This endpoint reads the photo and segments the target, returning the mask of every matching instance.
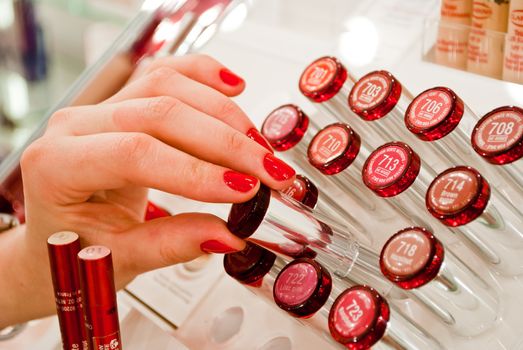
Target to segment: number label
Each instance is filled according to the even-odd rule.
[[[400,160],[392,156],[390,156],[386,154],[384,154],[383,157],[378,164],[378,166],[381,166],[385,168],[390,171],[394,171],[397,167],[400,161]]]
[[[489,135],[510,135],[513,131],[514,126],[514,122],[491,122],[492,126],[490,130],[489,131]]]
[[[402,254],[407,256],[412,257],[414,256],[418,248],[419,247],[415,244],[408,243],[404,241],[400,241],[399,247],[396,250],[397,253]]]
[[[421,109],[427,112],[432,114],[436,114],[440,111],[443,104],[442,102],[438,102],[434,100],[426,98],[424,103]]]
[[[327,135],[327,139],[321,144],[325,147],[331,152],[336,152],[339,148],[341,145],[341,141],[336,139],[336,138],[331,135]]]
[[[465,180],[453,179],[448,179],[446,184],[444,188],[444,190],[456,191],[461,192],[463,189],[465,184]]]
[[[366,95],[371,97],[375,97],[378,96],[378,95],[382,89],[382,87],[376,85],[369,82],[367,82],[365,87],[362,91],[362,93]]]
[[[356,301],[357,300],[353,300],[351,304],[346,307],[346,308],[348,315],[353,323],[356,323],[363,316],[363,312],[360,307]]]
[[[289,273],[289,276],[287,280],[288,283],[291,284],[297,285],[302,284],[305,277],[305,274],[301,273]]]

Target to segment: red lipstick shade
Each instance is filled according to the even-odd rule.
[[[523,109],[512,106],[500,107],[486,114],[477,124],[472,134],[472,145],[475,151],[487,161],[493,164],[501,165],[515,162],[523,156]]]
[[[263,124],[261,130],[263,135],[269,142],[276,151],[285,151],[293,147],[302,140],[309,126],[309,118],[305,114],[298,106],[289,104],[278,107],[268,115]]]
[[[253,286],[260,286],[264,276],[270,271],[273,266],[276,259],[276,255],[268,250],[261,247],[251,242],[246,242],[246,247],[242,251],[233,253],[225,254],[223,260],[224,268],[227,274],[241,283]]]
[[[114,275],[111,251],[107,247],[101,246],[91,246],[81,250],[78,254],[78,258],[85,316],[90,342],[90,349],[103,349],[118,350],[122,349],[119,325],[116,292],[114,281]]]
[[[297,174],[295,179],[292,185],[283,191],[283,193],[293,198],[297,201],[312,209],[314,209],[318,200],[319,191],[315,185],[306,177],[302,175]]]
[[[368,158],[363,167],[362,176],[364,184],[378,195],[382,197],[389,197],[397,195],[409,188],[416,179],[420,171],[421,163],[419,156],[406,144],[401,142],[392,142],[384,145],[375,150]]]
[[[308,318],[318,311],[326,302],[330,294],[332,287],[332,279],[327,269],[317,262],[311,259],[304,258],[295,260],[281,270],[274,283],[273,296],[276,303],[279,307],[296,317]]]
[[[78,349],[89,349],[84,321],[80,280],[77,261],[77,255],[80,250],[80,242],[79,237],[75,232],[64,231],[53,234],[47,240],[48,251],[56,305],[62,339],[63,350]]]
[[[440,139],[452,132],[459,124],[464,114],[464,103],[451,89],[444,87],[434,87],[423,92],[415,97],[407,109],[404,120],[405,124],[409,131],[416,135],[419,139],[427,141],[432,141]]]
[[[356,82],[350,93],[348,99],[348,103],[351,110],[364,120],[370,121],[382,118],[390,112],[397,104],[402,92],[402,86],[392,74],[386,71],[374,71],[366,75]]]
[[[303,72],[300,78],[299,85],[300,91],[308,98],[315,102],[322,102],[328,100],[337,94],[341,89],[347,79],[347,72],[344,66],[334,57],[330,57],[326,56],[318,59],[311,63]]]
[[[385,334],[390,316],[390,310],[387,301],[376,291],[372,288],[366,286],[358,285],[348,289],[338,296],[331,309],[329,315],[329,327],[332,337],[337,341],[351,350],[363,350],[368,349],[380,340]]]

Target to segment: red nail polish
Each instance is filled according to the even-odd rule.
[[[230,253],[238,251],[238,250],[231,247],[217,240],[210,240],[203,242],[200,246],[201,251],[208,253]]]
[[[229,70],[225,68],[224,68],[220,70],[219,74],[222,81],[226,84],[232,86],[236,86],[244,82],[244,80]]]
[[[264,136],[255,128],[252,128],[247,131],[246,135],[251,139],[258,143],[267,149],[272,153],[274,153],[272,146],[270,144]]]
[[[145,216],[145,221],[148,221],[163,217],[171,216],[171,214],[165,209],[149,201],[147,204]]]
[[[271,153],[267,153],[263,160],[264,167],[271,177],[279,181],[283,181],[289,179],[295,175],[295,170],[283,161],[277,158]]]
[[[233,171],[226,171],[223,176],[225,183],[232,189],[236,191],[243,192],[247,192],[251,190],[257,185],[258,179],[252,176],[237,172]]]

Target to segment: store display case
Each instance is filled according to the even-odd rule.
[[[514,133],[518,116],[511,115],[510,152],[510,164],[492,163],[471,133],[485,134],[479,119],[500,106],[523,106],[523,85],[501,80],[454,68],[466,61],[443,64],[437,50],[438,34],[467,24],[441,22],[439,0],[322,1],[274,0],[192,0],[147,1],[103,56],[85,70],[70,88],[44,100],[57,101],[49,111],[36,110],[33,122],[0,165],[0,180],[4,211],[23,220],[23,195],[18,163],[24,148],[41,134],[51,113],[64,106],[98,103],[122,87],[140,63],[152,57],[201,53],[213,56],[246,79],[247,89],[234,100],[251,118],[283,158],[296,165],[300,176],[294,187],[282,193],[260,190],[254,202],[234,206],[200,203],[157,191],[150,191],[150,200],[174,214],[187,211],[212,212],[227,221],[232,232],[264,248],[267,254],[253,249],[262,266],[243,256],[224,259],[222,255],[207,255],[191,262],[141,274],[119,293],[122,341],[125,348],[220,349],[364,349],[370,346],[377,349],[523,349],[519,334],[523,305],[518,301],[523,289],[519,252],[523,219],[518,204],[523,197],[518,169],[521,135]],[[31,323],[10,340],[0,341],[0,348],[20,349],[38,334],[48,334],[41,349],[55,349],[60,339],[55,317]],[[460,165],[454,179],[438,179],[438,199],[432,199],[430,184],[437,174]],[[468,211],[481,212],[466,223],[441,219],[464,208]],[[242,280],[239,265],[245,261],[247,273],[264,266],[262,278]],[[299,275],[305,270],[309,275],[300,278],[315,286],[310,291],[301,289]],[[483,177],[469,180],[460,175],[479,173],[463,166],[477,168]],[[90,17],[104,7],[94,1],[95,10],[84,10]],[[473,184],[482,189],[477,196],[467,192]],[[324,290],[327,281],[334,292],[329,299]],[[508,128],[497,123],[495,132],[503,134]],[[485,201],[494,205],[477,209]]]

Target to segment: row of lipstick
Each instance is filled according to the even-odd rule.
[[[401,299],[408,296],[459,335],[473,336],[491,328],[499,317],[499,298],[493,287],[470,268],[439,241],[432,232],[452,231],[497,271],[506,275],[523,274],[523,249],[522,214],[514,204],[523,199],[522,183],[517,161],[523,154],[523,110],[513,106],[498,108],[479,120],[451,89],[439,87],[430,89],[413,98],[388,71],[373,72],[354,82],[339,61],[332,57],[323,57],[308,65],[300,79],[300,90],[324,112],[323,116],[334,117],[339,122],[318,128],[326,119],[311,120],[295,105],[286,105],[274,110],[263,123],[262,132],[276,150],[286,153],[309,177],[298,175],[293,185],[284,192],[274,192],[263,186],[253,200],[232,206],[227,227],[235,234],[250,241],[246,250],[225,256],[224,262],[226,273],[268,297],[263,284],[271,287],[270,297],[281,308],[294,316],[304,318],[314,327],[350,349],[364,349],[376,344],[379,348],[430,349],[442,346],[413,320],[401,312]],[[395,222],[399,217],[412,226],[395,233],[376,253],[379,239],[390,235],[390,229],[384,223],[371,230],[366,229],[374,222]],[[474,166],[457,166],[447,169],[453,161]],[[431,215],[422,214],[425,205]],[[350,174],[354,167],[360,175]],[[288,258],[297,259],[286,265]]]
[[[62,339],[63,349],[106,349],[117,350],[122,348],[119,326],[117,302],[111,251],[107,247],[101,246],[91,246],[81,249],[79,236],[75,232],[65,231],[53,234],[49,237],[47,243],[56,305]]]
[[[338,213],[353,232],[363,232],[358,238],[372,246],[372,235],[365,231],[365,223],[401,217],[415,226],[431,227],[456,233],[497,271],[507,275],[523,274],[523,263],[519,258],[522,249],[521,212],[516,206],[523,198],[522,162],[517,162],[523,155],[523,110],[517,107],[502,107],[494,110],[479,120],[453,91],[447,88],[430,89],[413,98],[390,73],[382,71],[369,73],[355,83],[351,82],[340,62],[331,57],[324,57],[312,63],[304,72],[300,80],[300,89],[332,117],[352,124],[338,123],[328,125],[319,131],[318,122],[310,119],[296,106],[285,105],[272,112],[262,125],[262,132],[275,149],[289,155],[296,165],[307,172],[310,182],[298,177],[293,187],[287,191],[299,200],[310,201],[316,197],[313,183],[324,190],[316,208],[320,213]],[[356,102],[365,97],[354,98],[363,85],[379,92],[365,108],[358,109]],[[472,151],[465,131],[457,128],[459,124],[472,135],[473,147],[478,153]],[[340,191],[349,196],[348,201],[341,203],[337,195]],[[461,166],[447,169],[454,162],[473,165],[475,167]],[[432,216],[420,215],[420,209],[425,205]],[[365,187],[359,180],[360,176],[352,174],[352,168],[361,173]],[[406,121],[407,128],[403,128],[399,116]],[[357,218],[353,215],[355,207],[360,209]],[[325,67],[330,65],[335,71],[326,72]],[[383,80],[379,85],[368,81]],[[364,132],[365,138],[358,137],[360,132]],[[407,141],[410,146],[394,139]],[[387,202],[378,198],[386,196]],[[349,91],[343,87],[353,86]]]
[[[256,197],[249,202],[233,205],[228,218],[228,228],[235,234],[250,241],[246,249],[237,253],[227,254],[224,258],[224,268],[229,275],[266,297],[274,300],[279,307],[296,317],[307,318],[307,322],[322,333],[331,334],[333,339],[351,349],[365,349],[378,341],[384,349],[439,349],[441,345],[409,316],[400,311],[406,296],[459,335],[473,336],[490,329],[499,317],[499,299],[494,289],[444,246],[429,229],[418,227],[407,227],[389,238],[378,255],[363,244],[359,244],[343,224],[328,216],[316,212],[285,195],[262,186]],[[286,266],[288,258],[296,258]]]

